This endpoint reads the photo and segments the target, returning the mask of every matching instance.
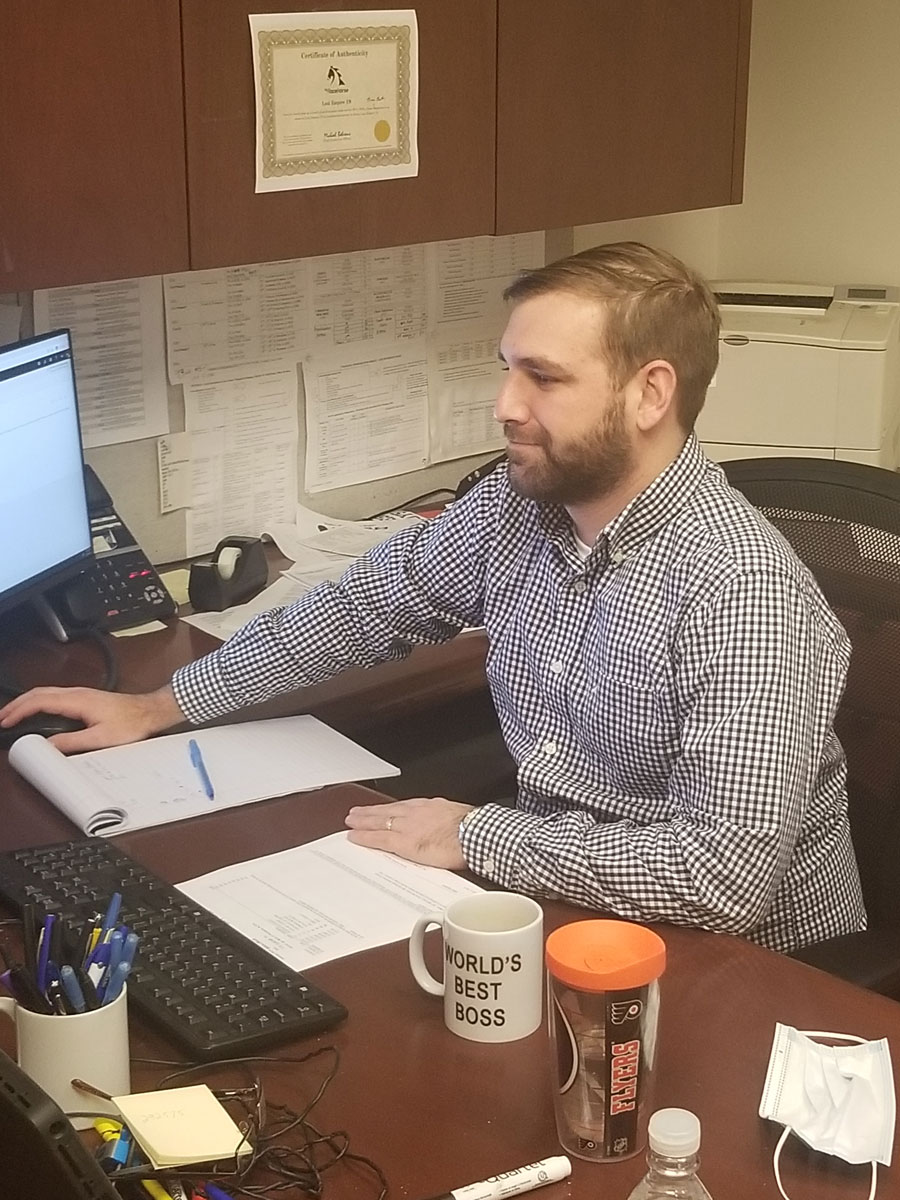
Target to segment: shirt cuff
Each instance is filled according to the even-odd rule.
[[[190,663],[176,671],[172,677],[171,684],[176,701],[190,724],[198,724],[233,711],[238,707],[226,686],[219,667],[218,652],[214,652]]]
[[[519,882],[520,871],[519,864],[524,847],[541,822],[542,818],[500,805],[488,803],[477,809],[477,816],[460,831],[460,843],[468,869],[504,887],[515,888]]]

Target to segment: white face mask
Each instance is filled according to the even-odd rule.
[[[781,1182],[778,1162],[782,1146],[791,1131],[812,1148],[856,1164],[872,1162],[872,1184],[869,1197],[875,1196],[875,1162],[890,1166],[895,1124],[895,1092],[889,1048],[886,1039],[874,1042],[843,1034],[811,1032],[810,1037],[795,1028],[777,1023],[758,1115],[772,1119],[786,1126],[774,1153],[775,1176],[781,1195],[787,1197]],[[859,1043],[851,1046],[828,1046],[812,1041],[811,1037],[823,1037]]]

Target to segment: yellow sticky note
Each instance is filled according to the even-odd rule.
[[[250,1153],[251,1148],[234,1121],[206,1085],[191,1086],[113,1097],[124,1122],[154,1167],[159,1168],[220,1160]]]

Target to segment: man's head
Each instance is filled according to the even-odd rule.
[[[516,304],[535,296],[559,291],[594,301],[604,316],[598,324],[598,351],[607,366],[612,386],[619,391],[642,365],[657,358],[670,363],[676,375],[675,413],[685,434],[691,431],[702,408],[706,392],[717,365],[720,316],[713,292],[702,278],[674,256],[637,242],[622,242],[598,246],[522,274],[504,291],[504,298]]]
[[[521,275],[504,293],[514,306],[501,343],[500,356],[510,374],[497,399],[494,415],[503,423],[508,443],[511,482],[516,490],[535,499],[580,506],[616,494],[633,483],[645,484],[679,449],[696,418],[717,361],[719,313],[708,285],[675,258],[637,243],[622,243],[589,250]]]

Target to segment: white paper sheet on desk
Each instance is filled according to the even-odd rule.
[[[343,782],[377,779],[400,774],[399,770],[313,717],[304,715],[201,729],[67,757],[38,735],[25,735],[15,742],[9,753],[9,763],[87,835],[105,836],[153,826],[287,794]],[[207,798],[192,763],[188,742],[196,739],[215,792],[214,800]]]
[[[450,871],[412,863],[381,851],[353,845],[343,831],[308,844],[218,870],[178,885],[181,891],[298,972],[359,951],[408,938],[417,918],[440,911],[456,898],[485,890]]]

